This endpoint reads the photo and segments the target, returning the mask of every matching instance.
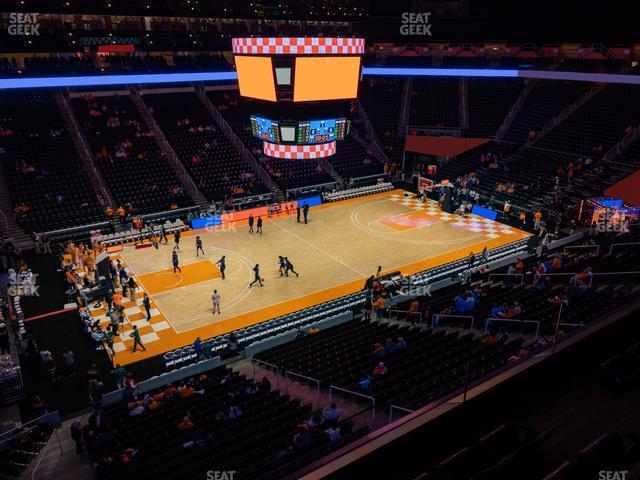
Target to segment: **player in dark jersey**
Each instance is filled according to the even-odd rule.
[[[199,257],[199,255],[200,251],[203,255],[204,257],[205,253],[203,249],[203,243],[200,236],[196,236],[196,256]]]
[[[286,257],[284,258],[285,264],[285,276],[289,277],[288,273],[291,272],[297,276],[295,277],[299,277],[299,275],[295,270],[293,264],[289,261],[288,257]]]
[[[223,255],[217,263],[216,261],[216,264],[219,268],[221,275],[221,277],[224,281],[225,277],[226,261],[226,257]]]
[[[256,283],[260,283],[258,284],[262,287],[263,286],[262,279],[260,275],[259,265],[257,263],[253,269],[254,273],[254,279],[249,285],[249,287],[251,287]]]
[[[181,272],[181,269],[179,265],[179,259],[177,251],[174,249],[172,253],[172,258],[173,272],[175,275],[176,271],[176,270],[180,272]]]

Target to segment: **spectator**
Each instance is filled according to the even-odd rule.
[[[123,389],[126,385],[125,381],[128,374],[125,368],[123,368],[120,364],[116,364],[115,368],[112,372],[113,377],[116,384],[117,389]]]
[[[177,428],[180,430],[185,430],[193,428],[194,426],[189,416],[185,415],[183,418],[182,422],[180,424],[179,423]]]
[[[340,410],[338,410],[335,402],[334,402],[330,404],[329,408],[327,408],[323,409],[322,415],[325,421],[333,421],[337,420],[340,416],[341,414]]]
[[[388,371],[388,369],[383,362],[379,362],[377,366],[375,368],[373,372],[373,376],[375,377],[385,375]]]
[[[65,374],[71,376],[75,374],[75,362],[74,353],[69,347],[65,347],[62,354],[63,362],[65,369]]]

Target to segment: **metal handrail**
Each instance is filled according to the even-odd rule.
[[[391,309],[387,311],[390,313],[394,312],[399,313],[405,313],[408,315],[418,315],[419,319],[419,326],[422,326],[422,322],[423,316],[422,312],[411,312],[408,310],[401,310]]]
[[[311,381],[316,383],[316,406],[319,407],[320,405],[320,380],[318,379],[287,370],[284,375],[284,381],[285,385],[284,389],[284,393],[287,394],[288,390],[288,377],[289,375],[301,378],[306,380]]]
[[[628,242],[626,243],[615,243],[611,244],[609,252],[609,255],[611,255],[614,246],[621,246],[636,245],[640,245],[640,242]]]
[[[332,384],[329,388],[329,403],[333,403],[333,390],[338,390],[343,392],[361,397],[372,401],[372,418],[371,423],[373,424],[375,421],[375,409],[376,401],[374,397],[350,390],[340,387],[336,386]]]
[[[414,413],[415,411],[416,410],[412,410],[392,404],[393,405],[390,405],[389,413],[389,417],[388,424],[392,423],[393,419],[393,413],[394,409],[397,410],[403,411],[409,413]]]
[[[513,276],[520,276],[521,278],[520,285],[524,285],[524,278],[525,274],[523,273],[506,273],[502,274],[500,273],[493,273],[488,276],[488,281],[491,281],[492,276],[504,276],[508,277]]]
[[[596,244],[592,245],[573,245],[565,246],[564,248],[565,250],[574,249],[588,248],[592,248],[596,247],[596,254],[599,254],[600,250],[600,246],[599,244]]]
[[[485,320],[485,325],[484,332],[488,334],[489,323],[494,321],[499,322],[503,322],[508,323],[506,322],[521,323],[531,323],[536,324],[536,329],[535,336],[536,340],[539,336],[539,334],[541,323],[542,322],[534,320],[512,319],[490,317]]]
[[[434,317],[438,317],[438,322],[440,318],[458,318],[471,319],[470,331],[471,330],[473,330],[474,324],[474,317],[469,315],[465,315],[445,314],[433,314],[431,318],[431,324],[433,328],[434,324],[433,321]]]
[[[253,378],[255,381],[256,371],[256,363],[259,363],[274,368],[276,371],[275,377],[276,381],[276,387],[278,391],[279,389],[279,377],[280,367],[277,366],[268,362],[253,357],[252,360]]]

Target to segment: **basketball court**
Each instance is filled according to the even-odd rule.
[[[409,274],[465,257],[472,251],[479,254],[485,247],[494,248],[525,238],[530,234],[485,218],[471,215],[464,219],[441,211],[436,201],[422,202],[404,195],[405,191],[395,191],[318,206],[310,210],[308,224],[298,223],[295,214],[283,214],[264,219],[264,234],[249,234],[246,221],[183,233],[179,253],[182,272],[173,273],[171,266],[172,240],[158,249],[129,246],[111,256],[120,258],[141,287],[135,302],[125,303],[126,322],[124,335],[116,338],[114,349],[116,353],[115,361],[124,365],[192,343],[197,336],[204,339],[242,328],[360,290],[380,263],[385,272],[398,271]],[[301,276],[281,277],[278,268],[278,255],[287,256]],[[131,352],[132,344],[129,334],[132,323],[138,325],[147,351]],[[146,291],[152,299],[152,318],[148,322],[141,306],[142,291]],[[211,294],[215,288],[220,292],[222,315],[212,314]],[[264,286],[249,287],[255,263],[260,265]],[[195,257],[195,235],[201,235],[206,256]],[[215,263],[224,255],[228,262],[224,281]],[[92,309],[92,314],[106,320],[104,308]]]

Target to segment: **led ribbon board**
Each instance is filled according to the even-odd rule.
[[[263,150],[264,154],[270,157],[285,159],[313,159],[322,158],[334,155],[336,151],[336,142],[334,142],[312,145],[288,145],[276,144],[268,142],[263,142]]]

